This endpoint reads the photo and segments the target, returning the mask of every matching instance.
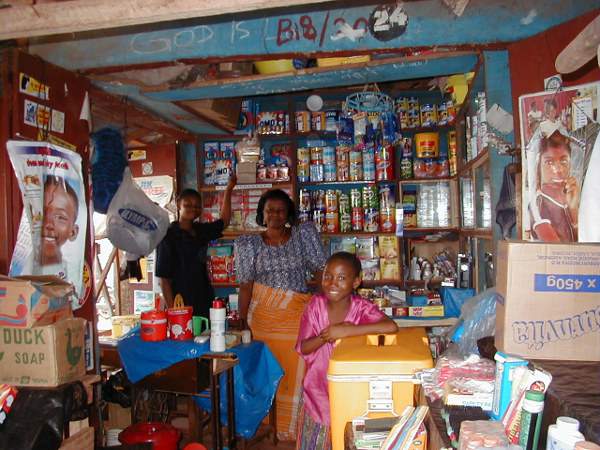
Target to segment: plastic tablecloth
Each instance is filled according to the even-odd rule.
[[[254,341],[248,344],[242,344],[226,350],[237,355],[240,363],[233,368],[234,379],[236,433],[245,438],[251,438],[256,432],[262,420],[269,411],[279,383],[283,375],[283,370],[264,342]],[[169,340],[158,342],[150,342],[142,341],[137,330],[119,340],[118,351],[124,368],[130,381],[134,383],[159,370],[164,369],[182,360],[199,357],[210,352],[208,343],[198,344],[191,341],[177,341]],[[227,425],[227,408],[226,391],[224,387],[221,391],[221,422]],[[211,411],[210,398],[196,397],[196,401],[203,410]],[[221,384],[225,386],[225,379],[221,378]]]

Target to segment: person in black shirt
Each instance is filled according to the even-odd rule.
[[[207,250],[209,242],[222,236],[223,230],[229,225],[231,216],[231,194],[237,179],[232,175],[226,189],[221,210],[220,219],[213,222],[201,223],[197,221],[201,212],[201,198],[199,193],[192,189],[187,189],[181,192],[177,198],[178,220],[171,223],[166,235],[157,248],[156,275],[159,279],[162,292],[168,307],[172,307],[177,293],[181,295],[186,306],[193,306],[194,310],[193,314],[208,317],[210,306],[214,297],[214,292],[208,276],[207,267]]]

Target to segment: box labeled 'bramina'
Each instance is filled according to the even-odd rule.
[[[499,351],[531,359],[554,359],[600,361],[600,244],[568,244],[500,241],[498,245],[497,266],[497,299],[495,344]]]

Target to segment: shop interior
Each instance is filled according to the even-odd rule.
[[[360,285],[352,290],[397,325],[397,332],[333,339],[327,375],[330,442],[302,449],[600,449],[600,234],[595,190],[599,177],[600,2],[535,0],[526,5],[470,0],[424,0],[390,4],[297,1],[254,8],[247,2],[202,10],[176,3],[170,13],[98,8],[95,13],[81,0],[0,3],[0,143],[4,149],[0,161],[0,337],[0,448],[47,449],[293,449],[300,434],[299,392],[286,405],[288,369],[275,349],[246,321],[238,249],[243,238],[265,236],[268,225],[256,222],[261,196],[278,188],[294,202],[295,227],[315,227],[324,260],[341,251],[355,255],[360,263]],[[189,189],[199,192],[198,222],[207,224],[223,219],[227,198],[231,203],[230,219],[219,238],[202,243],[202,262],[213,294],[201,318],[185,297],[173,305],[165,297],[157,248],[182,213],[178,195]],[[63,187],[65,235],[48,234],[49,203]],[[310,295],[323,292],[320,270],[303,270]],[[67,3],[85,20],[65,21]],[[296,337],[284,350],[295,355]]]

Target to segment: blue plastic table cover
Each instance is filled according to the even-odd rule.
[[[234,378],[236,433],[245,438],[251,438],[256,432],[261,422],[269,411],[279,383],[283,375],[283,370],[264,342],[254,341],[249,344],[242,344],[226,350],[237,355],[240,363],[233,368]],[[118,351],[124,368],[130,381],[134,383],[159,370],[164,369],[182,360],[199,357],[209,352],[209,343],[197,344],[193,340],[185,341],[166,340],[159,342],[150,342],[142,341],[137,330],[119,340]],[[221,422],[227,425],[227,406],[225,376],[224,372],[221,376]],[[196,402],[204,410],[211,411],[210,398],[195,397]]]

